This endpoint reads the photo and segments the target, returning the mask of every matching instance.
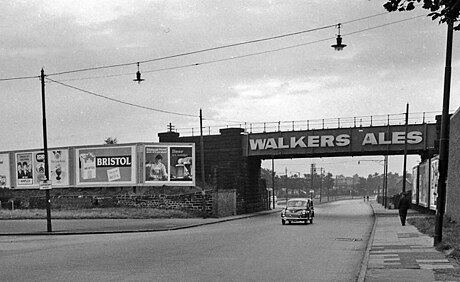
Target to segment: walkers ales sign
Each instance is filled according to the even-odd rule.
[[[425,150],[434,147],[435,133],[435,126],[422,125],[412,125],[408,126],[407,135],[404,126],[377,127],[332,129],[301,131],[279,132],[255,134],[248,135],[248,156],[291,155],[303,155],[308,156],[333,155],[338,156],[379,154],[385,152],[388,154],[396,154],[403,150],[406,142],[408,150],[412,153]]]

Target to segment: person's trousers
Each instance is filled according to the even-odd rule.
[[[407,210],[400,210],[399,213],[400,218],[402,226],[405,226],[407,214]]]

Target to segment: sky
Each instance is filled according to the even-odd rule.
[[[442,109],[446,39],[446,26],[426,17],[427,12],[419,7],[411,12],[386,13],[383,7],[384,1],[371,0],[249,1],[232,0],[168,1],[92,0],[12,0],[0,2],[0,35],[0,90],[2,101],[0,105],[0,151],[43,148],[40,70],[45,72],[46,111],[48,147],[103,144],[107,137],[117,138],[119,143],[142,142],[158,142],[158,133],[166,131],[169,123],[183,136],[199,132],[199,111],[203,111],[205,133],[217,133],[219,128],[240,124],[284,122],[371,116],[402,115],[409,103],[411,116],[420,116],[423,111],[430,122]],[[311,162],[336,175],[369,174],[383,171],[382,156],[345,158],[276,160],[274,169],[281,174],[286,171],[308,173]],[[454,35],[450,111],[456,111],[460,105],[458,70],[460,66],[460,44]],[[402,156],[389,158],[389,170],[402,174]],[[330,47],[335,41],[339,23],[345,49],[339,52]],[[419,156],[408,156],[408,170],[419,162]],[[144,82],[134,82],[138,63]],[[271,161],[264,161],[262,166],[271,168]]]

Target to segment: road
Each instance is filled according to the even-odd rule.
[[[302,224],[281,225],[279,214],[272,214],[193,228],[173,231],[146,233],[52,236],[14,236],[0,238],[0,281],[355,281],[359,273],[361,263],[373,223],[372,211],[369,205],[360,199],[336,202],[315,206],[315,223],[306,225]]]

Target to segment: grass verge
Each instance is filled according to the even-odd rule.
[[[163,218],[192,218],[197,216],[192,213],[178,210],[168,210],[148,208],[94,208],[90,209],[81,209],[69,210],[65,209],[61,210],[51,210],[51,217],[54,219],[140,219]],[[46,219],[46,210],[40,209],[19,209],[11,211],[11,210],[0,209],[0,219]]]
[[[442,242],[436,246],[437,251],[442,251],[448,254],[448,258],[449,257],[453,258],[460,262],[460,224],[455,222],[444,219],[443,223],[442,234]],[[435,219],[434,215],[429,217],[416,217],[408,218],[408,222],[413,225],[421,232],[433,238],[435,234]]]

